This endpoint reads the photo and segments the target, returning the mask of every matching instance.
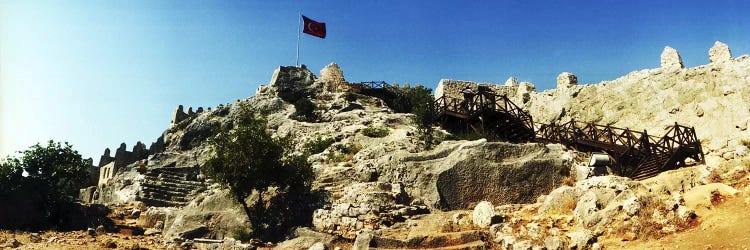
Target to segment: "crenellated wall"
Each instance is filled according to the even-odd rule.
[[[178,105],[178,106],[173,113],[171,122],[171,126],[174,126],[179,123],[186,119],[194,116],[203,112],[205,112],[204,111],[203,107],[198,107],[195,112],[194,112],[192,107],[188,107],[188,109],[187,114],[184,110],[184,109],[183,105]],[[212,109],[208,108],[209,112]]]

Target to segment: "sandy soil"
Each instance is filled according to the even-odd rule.
[[[659,239],[637,240],[629,242],[621,241],[618,239],[609,239],[599,240],[606,249],[749,249],[750,245],[750,207],[743,196],[740,196],[729,199],[723,203],[717,205],[712,208],[700,208],[696,210],[701,222],[697,227],[678,233],[666,236]]]
[[[115,233],[107,233],[98,235],[95,237],[88,235],[86,231],[54,232],[45,232],[41,233],[42,240],[37,243],[32,243],[30,239],[31,232],[15,232],[2,230],[0,233],[0,248],[4,249],[5,244],[13,239],[15,239],[23,244],[17,249],[55,249],[72,250],[95,249],[107,249],[107,243],[111,241],[115,244],[115,249],[168,249],[160,244],[158,236],[132,236]]]

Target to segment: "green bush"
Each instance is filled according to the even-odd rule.
[[[37,144],[22,152],[20,157],[9,157],[4,160],[0,161],[0,200],[3,205],[14,207],[14,200],[23,199],[26,204],[33,202],[37,208],[44,212],[44,219],[51,225],[57,225],[61,223],[61,218],[66,215],[62,211],[76,200],[80,189],[84,188],[89,178],[88,168],[90,167],[72,147],[68,142],[63,144],[49,140],[47,146]],[[0,225],[0,227],[9,226],[24,226],[22,225]],[[43,227],[43,225],[26,225],[36,227]]]
[[[432,90],[419,85],[416,86],[416,87],[409,89],[409,97],[411,108],[411,113],[414,114],[414,121],[417,126],[420,139],[425,144],[425,148],[429,149],[437,143],[434,136],[433,126],[435,110],[434,106],[435,102],[434,97],[432,94]]]
[[[308,193],[314,176],[306,155],[293,154],[292,137],[280,138],[275,138],[266,132],[267,122],[265,118],[257,115],[249,106],[242,104],[234,129],[221,131],[209,140],[211,146],[215,154],[208,159],[202,169],[206,176],[229,189],[234,199],[241,204],[253,227],[253,236],[268,237],[261,234],[274,231],[269,228],[271,220],[280,215],[269,214],[277,210],[267,210],[263,198],[263,193],[270,187],[276,187],[287,194]],[[251,206],[245,201],[255,190],[258,194],[258,200]]]
[[[344,99],[350,102],[353,102],[357,100],[357,95],[354,93],[351,92],[347,92],[343,94]]]
[[[387,136],[389,133],[389,129],[385,127],[380,127],[368,126],[367,128],[363,129],[362,133],[366,136],[376,138],[381,138]]]
[[[314,122],[318,119],[315,113],[316,105],[309,99],[305,98],[301,98],[294,103],[295,108],[295,112],[291,116],[291,118],[298,121],[307,122]]]
[[[322,152],[335,142],[336,141],[332,138],[324,138],[320,136],[319,136],[315,139],[307,142],[304,146],[305,151],[310,154],[317,154]]]

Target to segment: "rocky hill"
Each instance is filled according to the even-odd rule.
[[[535,122],[547,123],[554,122],[566,122],[572,119],[582,121],[648,131],[659,136],[665,128],[675,123],[685,124],[695,127],[698,137],[704,146],[709,162],[717,162],[716,156],[729,159],[746,154],[746,147],[742,147],[742,141],[750,139],[750,133],[747,129],[750,115],[750,57],[744,55],[733,59],[728,45],[717,41],[708,53],[711,63],[691,68],[684,68],[678,51],[667,46],[661,56],[662,68],[639,70],[614,80],[590,85],[577,85],[575,80],[570,81],[567,73],[562,73],[558,78],[558,85],[556,89],[535,93],[523,105],[534,117]]]
[[[412,114],[395,112],[381,98],[353,93],[340,68],[334,63],[321,70],[319,77],[304,67],[278,67],[268,84],[260,87],[254,96],[212,108],[183,111],[182,105],[177,108],[169,128],[143,156],[129,160],[125,166],[102,166],[98,187],[83,190],[82,201],[127,207],[119,212],[133,218],[129,227],[141,228],[148,236],[161,235],[163,247],[242,248],[273,246],[282,249],[372,248],[389,249],[428,248],[455,249],[600,249],[605,243],[657,238],[698,227],[704,208],[720,206],[720,200],[738,196],[748,182],[745,160],[750,93],[750,60],[748,56],[733,58],[727,46],[718,42],[710,51],[711,64],[684,69],[676,50],[667,47],[662,55],[662,68],[636,71],[615,80],[591,85],[578,85],[575,74],[565,73],[558,76],[558,89],[536,92],[532,84],[511,79],[503,86],[496,85],[490,88],[512,97],[514,102],[532,115],[535,123],[565,122],[572,119],[640,130],[659,131],[676,122],[695,128],[707,154],[707,163],[671,171],[643,181],[634,181],[624,177],[580,175],[580,169],[587,169],[587,156],[558,144],[514,143],[480,140],[457,140],[458,136],[440,129],[435,132],[440,144],[428,149],[420,136]],[[244,103],[267,115],[269,132],[278,137],[294,135],[296,151],[300,152],[311,143],[326,141],[323,149],[307,158],[315,170],[314,189],[317,195],[299,204],[274,198],[275,189],[264,190],[267,208],[279,210],[279,215],[297,218],[278,225],[281,242],[234,241],[243,238],[250,223],[239,205],[220,186],[205,178],[199,170],[213,152],[206,141],[217,128],[233,128],[240,103]],[[436,90],[436,97],[454,94],[449,86],[475,86],[472,82],[443,80]],[[294,104],[308,98],[314,105],[312,118],[300,119]]]

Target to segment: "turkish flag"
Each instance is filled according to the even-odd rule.
[[[326,34],[326,28],[325,23],[315,21],[309,18],[308,18],[303,15],[302,17],[304,22],[304,28],[303,32],[320,38],[325,38]]]

